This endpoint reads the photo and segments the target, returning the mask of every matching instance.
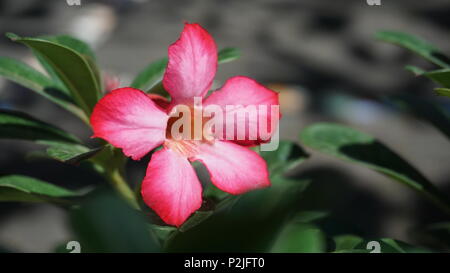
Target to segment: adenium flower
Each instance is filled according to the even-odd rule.
[[[107,93],[119,87],[120,85],[120,79],[115,75],[111,74],[107,72],[103,72],[102,74],[104,90],[104,93]]]
[[[171,97],[170,101],[160,96],[147,94],[142,91],[131,88],[118,88],[104,96],[94,108],[91,121],[95,137],[103,138],[114,146],[122,149],[124,154],[135,160],[139,160],[152,150],[162,145],[162,149],[154,152],[149,163],[141,188],[141,192],[144,202],[158,214],[165,223],[179,227],[190,215],[202,206],[202,186],[190,162],[199,161],[208,169],[212,183],[221,190],[234,195],[241,194],[252,190],[270,186],[267,164],[257,153],[246,146],[262,143],[261,139],[252,140],[224,139],[222,132],[215,132],[208,139],[204,136],[200,139],[194,140],[190,138],[180,139],[174,138],[171,133],[172,126],[177,119],[173,115],[182,104],[193,110],[193,115],[197,115],[199,110],[194,104],[194,97],[201,97],[203,106],[217,105],[226,111],[226,105],[264,105],[268,106],[279,105],[277,93],[263,86],[252,79],[242,76],[233,77],[227,80],[223,87],[206,97],[207,93],[211,86],[217,69],[218,61],[217,47],[211,35],[199,25],[186,23],[179,39],[168,48],[169,61],[163,79],[163,85]],[[224,119],[222,124],[226,127],[237,121]],[[270,113],[258,112],[265,118],[270,119]]]

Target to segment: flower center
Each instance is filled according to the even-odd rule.
[[[191,156],[197,153],[199,145],[203,143],[211,143],[213,140],[212,134],[205,130],[205,124],[211,118],[203,117],[201,109],[194,106],[178,105],[173,109],[169,115],[170,116],[167,123],[166,134],[166,140],[164,145],[170,149],[174,150],[187,157]]]
[[[203,117],[202,109],[198,108],[194,106],[178,105],[170,112],[166,130],[166,139],[176,140],[180,141],[183,140],[187,140],[206,141],[211,140],[211,134],[205,129],[205,125],[210,118],[208,117]]]

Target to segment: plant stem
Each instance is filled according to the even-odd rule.
[[[113,170],[107,172],[106,174],[107,178],[110,182],[114,189],[134,208],[139,210],[139,206],[135,197],[134,193],[124,179],[119,169],[118,168],[114,168]]]

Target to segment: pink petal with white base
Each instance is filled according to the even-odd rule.
[[[244,145],[250,145],[257,144],[268,141],[276,128],[280,117],[279,111],[276,116],[272,116],[271,106],[279,106],[278,93],[265,87],[254,80],[250,78],[242,76],[235,76],[226,81],[223,87],[211,94],[203,103],[203,107],[210,105],[219,105],[223,110],[223,119],[219,128],[223,129],[216,132],[216,136],[221,139],[226,139]],[[237,115],[237,112],[244,109],[249,106],[254,106],[256,110],[256,115],[249,116]],[[226,131],[228,127],[235,128],[233,134],[226,136]],[[259,121],[266,121],[267,126],[267,130],[263,130]],[[243,133],[238,133],[237,126],[245,126]],[[227,106],[234,106],[235,109],[227,110]],[[253,135],[248,132],[252,128],[257,128],[253,131]],[[233,118],[227,119],[226,116],[230,116]],[[266,107],[264,109],[260,106]]]
[[[205,143],[200,146],[198,154],[189,159],[193,161],[198,160],[203,163],[210,173],[212,183],[220,189],[231,194],[241,194],[253,190],[270,186],[268,171],[266,163],[256,152],[247,148],[231,142],[220,141],[216,140],[214,143],[210,144]]]
[[[192,213],[200,208],[202,203],[202,187],[193,168],[186,158],[167,148],[163,149],[154,153],[147,169],[147,173],[142,184],[141,191],[144,202],[158,214],[164,222],[171,225],[180,226]]]
[[[121,88],[112,91],[100,100],[95,107],[90,120],[94,133],[93,137],[97,137],[105,139],[115,147],[122,148],[124,153],[136,160],[140,159],[151,150],[162,144],[164,140],[168,117],[145,93],[139,90],[131,88]]]
[[[169,47],[168,51],[169,59],[168,65],[163,78],[163,86],[171,95],[173,102],[178,103],[185,103],[191,100],[195,96],[203,97],[211,86],[217,69],[217,48],[215,42],[208,32],[199,25],[186,23],[183,31],[179,39]]]

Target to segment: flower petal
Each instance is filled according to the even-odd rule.
[[[208,112],[207,105],[218,105],[223,111],[223,118],[219,128],[223,129],[214,132],[219,139],[232,141],[242,145],[253,145],[268,141],[277,127],[280,116],[279,111],[279,102],[278,93],[265,87],[254,80],[250,78],[242,76],[236,76],[227,80],[222,88],[214,92],[203,102],[203,106],[206,112]],[[236,114],[243,109],[242,113],[254,106],[256,110],[254,115],[246,115]],[[260,121],[266,121],[267,129],[263,129]],[[272,107],[276,110],[276,116],[273,116]],[[232,128],[231,133],[227,132],[227,128]],[[236,129],[239,127],[245,128],[241,131]],[[227,116],[233,117],[227,120]],[[230,110],[230,106],[235,108]],[[252,129],[252,134],[249,133]]]
[[[192,24],[186,23],[183,31],[179,39],[169,47],[168,51],[169,59],[168,65],[163,78],[163,86],[170,94],[174,103],[184,103],[186,100],[191,99],[195,96],[203,97],[211,86],[217,69],[217,48],[213,39],[207,31],[198,24]]]
[[[167,224],[179,226],[195,211],[201,207],[202,201],[202,187],[193,168],[190,164],[186,157],[184,157],[169,149],[164,148],[153,154],[147,169],[147,172],[142,184],[141,191],[144,202],[156,212]]]
[[[270,186],[269,176],[266,162],[254,151],[247,148],[231,142],[221,141],[216,140],[213,144],[201,144],[198,154],[189,159],[194,161],[198,160],[203,163],[210,173],[212,183],[220,189],[231,194],[241,194],[251,190]]]
[[[116,147],[122,148],[124,153],[137,161],[151,150],[162,144],[164,140],[168,117],[145,93],[139,90],[131,88],[119,88],[106,95],[96,105],[91,116],[90,120],[94,133],[94,137],[103,138]]]

